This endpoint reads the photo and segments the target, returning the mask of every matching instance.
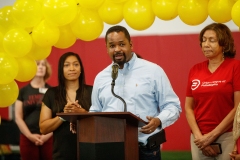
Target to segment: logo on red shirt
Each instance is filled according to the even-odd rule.
[[[197,89],[200,84],[200,80],[196,79],[194,79],[193,81],[192,79],[192,84],[191,89],[193,90]]]

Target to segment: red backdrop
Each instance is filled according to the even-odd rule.
[[[205,59],[201,51],[198,39],[198,34],[185,34],[183,35],[152,36],[140,36],[132,38],[134,51],[143,57],[143,58],[156,63],[160,65],[164,69],[170,80],[174,90],[180,99],[183,112],[181,113],[180,118],[176,123],[166,129],[167,139],[167,143],[164,143],[163,150],[190,150],[190,146],[189,141],[190,132],[185,116],[184,107],[186,86],[188,74],[189,69],[195,64],[204,60]],[[48,82],[52,85],[57,85],[57,65],[59,57],[64,53],[68,51],[79,53],[82,59],[85,70],[86,76],[86,83],[92,85],[95,77],[97,73],[107,66],[111,61],[106,52],[105,43],[103,38],[100,38],[90,42],[86,42],[79,40],[71,47],[67,49],[61,49],[53,48],[52,52],[48,59],[51,64],[53,71],[52,75]],[[233,34],[237,51],[236,59],[240,59],[240,32],[234,32]],[[4,118],[8,118],[8,113],[7,108],[2,108],[0,111],[0,115]],[[27,82],[23,83],[18,83],[20,88],[27,83]]]

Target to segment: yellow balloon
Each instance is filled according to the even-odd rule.
[[[208,4],[208,0],[183,0],[179,3],[178,8],[178,14],[180,18],[185,24],[192,25],[198,25],[202,23],[207,19],[208,15],[207,8]]]
[[[43,5],[43,0],[35,0],[38,2],[42,5]]]
[[[13,57],[5,53],[1,52],[0,53],[0,72],[1,70],[0,77],[0,84],[7,84],[14,80],[18,73],[19,68],[18,65],[17,60]]]
[[[208,6],[208,13],[211,19],[216,22],[221,23],[225,23],[231,20],[231,10],[233,6],[234,2],[233,0],[210,0]]]
[[[79,13],[77,17],[74,21],[70,23],[71,28],[76,37],[82,40],[87,41],[91,41],[99,37],[100,36],[103,29],[103,22],[100,17],[97,13],[97,11],[92,10],[84,8],[80,8],[80,9]]]
[[[152,0],[152,6],[154,14],[160,19],[165,20],[171,20],[177,17],[178,13],[178,9],[176,8],[178,8],[179,0]]]
[[[60,32],[60,36],[58,42],[54,45],[56,48],[65,49],[70,47],[75,43],[77,38],[71,29],[70,25],[66,25],[64,26],[60,26],[59,28]]]
[[[12,6],[6,6],[0,9],[0,32],[2,32],[4,34],[10,30],[14,28],[19,27],[15,21],[14,20],[12,14]]]
[[[234,23],[239,27],[240,27],[240,0],[236,2],[233,6],[231,12],[231,16]]]
[[[113,24],[111,25],[119,23],[123,20],[123,4],[121,3],[114,3],[113,1],[107,0],[100,6],[100,8],[98,10],[99,15],[104,22],[108,24]]]
[[[76,0],[44,0],[43,10],[43,14],[47,21],[54,23],[55,25],[60,26],[68,24],[76,17],[77,13],[77,4]]]
[[[40,3],[34,0],[35,1],[21,0],[17,0],[13,5],[12,11],[12,15],[17,24],[25,28],[26,27],[32,27],[36,25],[41,21],[42,17],[42,7]]]
[[[19,70],[17,75],[15,79],[21,82],[25,82],[30,80],[36,75],[37,69],[37,65],[35,60],[29,57],[25,56],[26,57],[17,58],[18,66],[19,66]]]
[[[116,3],[124,3],[130,0],[108,0],[113,2]]]
[[[15,57],[22,57],[26,55],[31,49],[32,45],[32,39],[28,32],[26,30],[19,28],[15,28],[17,29],[12,29],[9,31],[4,35],[3,44],[4,50],[12,56]]]
[[[55,26],[50,24],[50,23],[45,20],[42,20],[39,24],[33,27],[32,36],[34,42],[38,45],[42,47],[47,47],[52,46],[57,43],[58,39],[59,39],[60,33],[59,28]]]
[[[90,9],[94,9],[99,8],[101,4],[102,4],[104,0],[78,0],[79,3],[81,7],[87,8]]]
[[[33,27],[29,27],[31,28],[25,28],[25,32],[26,31],[30,34],[32,34]]]
[[[1,31],[0,34],[0,52],[3,52],[4,51],[3,44],[3,35]]]
[[[17,99],[19,93],[19,89],[17,83],[14,81],[12,81],[7,84],[0,84],[0,108],[8,107],[9,106],[13,104]]]
[[[52,48],[52,46],[43,47],[36,45],[38,44],[33,43],[31,51],[27,54],[27,56],[35,60],[40,60],[45,59],[50,55]]]
[[[153,11],[152,10],[151,1],[149,0],[133,0],[129,1],[124,4],[123,13],[126,23],[132,28],[136,30],[144,30],[150,27],[153,23],[155,19],[155,16]]]

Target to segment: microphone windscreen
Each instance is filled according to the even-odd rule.
[[[120,66],[116,63],[115,62],[112,66],[112,79],[115,80],[116,80],[116,79],[118,75],[118,70]]]

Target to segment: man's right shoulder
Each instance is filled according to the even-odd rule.
[[[96,78],[99,77],[104,77],[104,76],[109,74],[112,70],[111,71],[111,66],[110,65],[108,66],[99,72],[96,76]]]

